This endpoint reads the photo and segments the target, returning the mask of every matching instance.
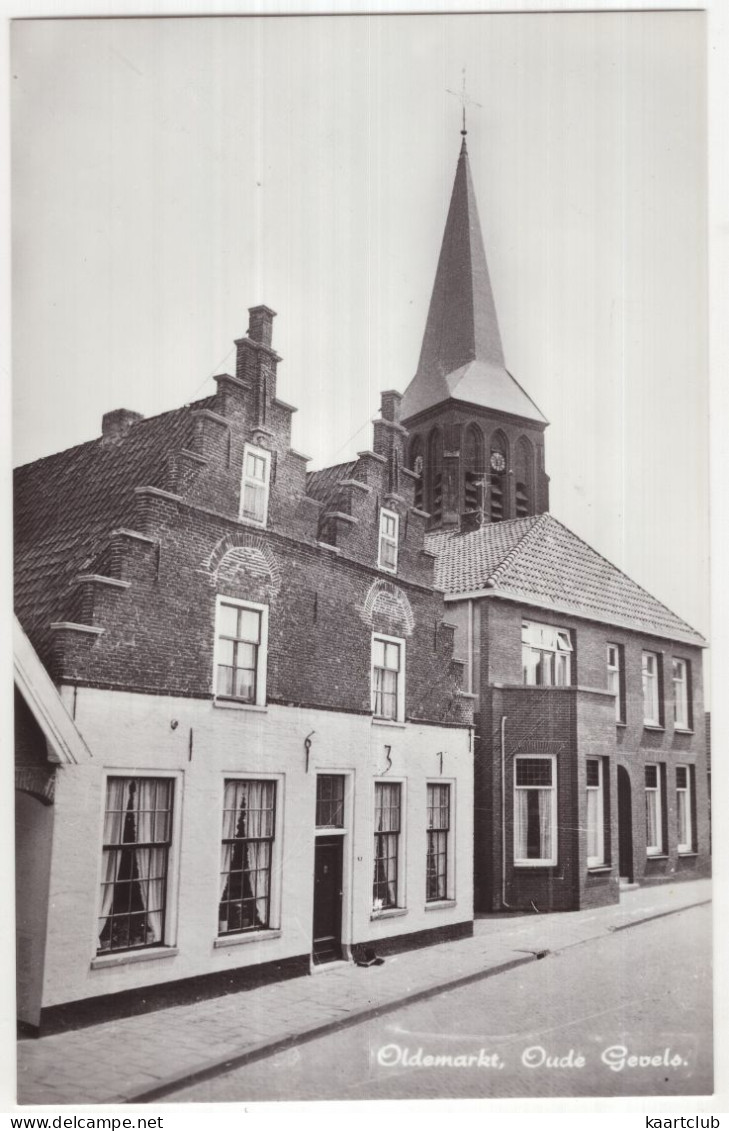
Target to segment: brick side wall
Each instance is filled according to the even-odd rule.
[[[706,875],[710,869],[701,649],[504,601],[481,600],[480,662],[482,671],[475,748],[476,839],[475,850],[476,910],[498,909],[502,902],[501,718],[506,715],[507,798],[506,899],[517,906],[562,909],[600,905],[618,899],[619,853],[618,766],[624,767],[629,777],[631,798],[632,876],[639,883]],[[546,742],[545,751],[556,753],[559,765],[559,865],[553,869],[513,868],[513,799],[511,795],[513,745],[522,742],[525,753],[530,743]],[[573,646],[572,691],[521,689],[521,621],[524,617],[571,630]],[[605,770],[606,867],[588,869],[586,858],[586,757],[602,757]],[[656,762],[662,769],[665,852],[658,857],[646,855],[645,796],[645,762]],[[676,765],[693,767],[695,853],[678,854]],[[646,728],[643,723],[642,650],[656,651],[661,657],[663,712],[662,728]],[[670,671],[673,657],[689,661],[692,686],[692,730],[681,732],[674,727]],[[625,723],[616,724],[614,698],[603,693],[607,686],[607,643],[620,644],[624,659]]]

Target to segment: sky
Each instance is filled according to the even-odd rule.
[[[277,311],[273,344],[281,355],[278,395],[297,407],[292,444],[312,457],[311,468],[346,460],[369,446],[381,389],[404,389],[415,372],[460,143],[459,88],[466,68],[469,154],[507,366],[551,422],[545,438],[553,514],[699,630],[709,633],[708,560],[707,203],[705,16],[698,12],[17,21],[11,30],[13,430],[14,463],[22,463],[99,436],[103,412],[122,407],[153,415],[214,392],[213,375],[234,365],[233,340],[246,332],[248,307],[263,302]]]

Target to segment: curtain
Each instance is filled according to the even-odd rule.
[[[124,816],[125,800],[124,795],[126,782],[122,779],[109,779],[107,783],[107,792],[103,844],[114,845],[121,843]],[[99,936],[109,925],[108,920],[114,900],[115,884],[118,869],[119,855],[115,849],[105,849],[103,855],[103,872],[101,890],[101,910]]]
[[[543,789],[538,790],[539,836],[539,859],[551,859],[553,854],[552,849],[553,832],[552,827],[552,791]]]
[[[596,789],[587,789],[587,855],[588,859],[599,857],[598,818],[598,807],[599,791]]]

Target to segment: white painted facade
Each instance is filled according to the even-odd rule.
[[[312,954],[316,773],[342,774],[346,778],[343,842],[342,944],[345,956],[352,945],[468,922],[473,918],[472,856],[473,770],[470,728],[377,723],[370,716],[272,705],[262,709],[218,706],[212,701],[65,686],[60,692],[93,757],[84,765],[61,765],[57,774],[42,1007]],[[170,776],[175,780],[173,834],[169,863],[165,946],[97,956],[106,777],[124,775]],[[277,781],[276,828],[273,852],[271,930],[217,937],[223,791],[226,778],[273,778]],[[399,846],[399,905],[395,911],[373,912],[374,832],[374,787],[377,780],[402,782],[402,827]],[[451,784],[451,824],[448,847],[448,900],[426,903],[426,799],[428,782]],[[304,741],[310,736],[309,769]]]

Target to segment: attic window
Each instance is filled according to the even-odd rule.
[[[247,443],[244,448],[240,510],[240,518],[264,527],[267,522],[269,492],[271,453]]]
[[[398,559],[398,539],[399,517],[395,512],[383,508],[380,513],[379,559],[378,563],[380,568],[392,572],[396,572]]]

